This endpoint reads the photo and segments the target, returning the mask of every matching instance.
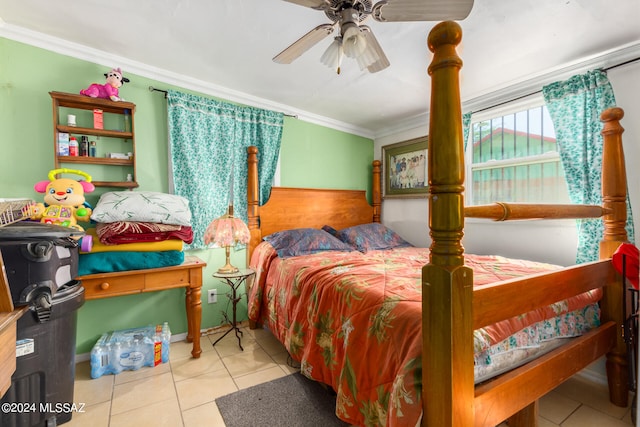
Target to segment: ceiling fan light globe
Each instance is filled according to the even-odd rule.
[[[342,44],[342,40],[338,37],[336,37],[323,54],[320,59],[321,63],[333,69],[337,69],[340,67],[344,54]]]
[[[362,54],[356,57],[357,62],[361,70],[367,68],[379,60],[380,58],[375,50],[367,48]]]
[[[366,48],[366,40],[361,30],[358,26],[353,24],[343,26],[343,47],[345,55],[351,58],[356,58],[364,52]]]
[[[366,41],[362,35],[358,35],[347,39],[343,42],[345,55],[351,58],[356,58],[364,52],[366,48]]]

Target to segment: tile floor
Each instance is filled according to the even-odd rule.
[[[235,336],[231,332],[214,347],[210,344],[220,335],[213,334],[202,338],[202,356],[198,360],[190,357],[191,345],[185,342],[176,342],[171,344],[170,362],[159,366],[91,379],[89,361],[77,364],[74,397],[75,403],[85,403],[84,412],[74,414],[71,421],[63,425],[67,427],[129,427],[163,426],[174,427],[225,426],[214,400],[218,397],[295,372],[287,363],[287,354],[283,346],[266,330],[251,330],[245,327],[242,343],[245,351],[240,351]],[[541,399],[539,427],[561,426],[566,427],[627,427],[632,425],[629,409],[616,407],[608,402],[606,386],[594,384],[578,376],[571,379]]]

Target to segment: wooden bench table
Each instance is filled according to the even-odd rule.
[[[187,342],[193,342],[192,353],[192,358],[199,358],[201,353],[200,338],[201,316],[201,293],[203,269],[207,264],[195,256],[187,256],[182,264],[175,266],[148,269],[117,272],[92,274],[79,277],[85,290],[85,299],[90,300],[135,294],[145,292],[151,292],[183,287],[186,288],[186,310],[188,327]]]

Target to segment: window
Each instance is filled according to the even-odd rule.
[[[538,106],[497,110],[472,117],[467,153],[467,163],[470,167],[471,180],[467,180],[466,191],[468,205],[486,204],[496,202],[547,203],[570,203],[563,169],[557,149],[555,133],[546,105]]]

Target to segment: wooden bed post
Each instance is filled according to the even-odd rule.
[[[251,255],[254,249],[260,242],[262,238],[259,226],[259,192],[258,169],[258,157],[257,159],[258,150],[256,146],[249,146],[247,149],[248,156],[247,160],[248,166],[247,197],[247,204],[248,226],[250,233],[250,241],[246,251],[247,257],[246,265],[249,265]]]
[[[611,108],[604,111],[601,115],[601,119],[604,123],[602,134],[604,138],[603,143],[602,190],[604,208],[611,210],[603,217],[604,229],[603,239],[600,244],[600,259],[610,258],[620,244],[627,242],[628,237],[625,228],[627,217],[627,188],[625,162],[622,144],[622,134],[624,130],[619,121],[625,115],[621,108]],[[617,405],[626,407],[628,403],[628,364],[622,327],[624,320],[622,302],[622,296],[623,288],[620,280],[620,286],[605,286],[602,302],[602,323],[613,319],[620,328],[615,348],[607,354],[606,368],[611,402]]]
[[[259,223],[259,190],[258,161],[257,157],[258,151],[257,146],[249,146],[247,149],[247,164],[248,168],[247,177],[247,222],[250,233],[250,240],[246,250],[246,265],[249,266],[253,251],[262,239]],[[258,326],[255,321],[249,320],[250,329],[256,329]]]
[[[428,70],[431,77],[431,92],[428,157],[429,201],[429,226],[432,239],[430,261],[422,270],[423,310],[422,326],[423,334],[423,426],[470,426],[474,424],[474,381],[472,308],[473,286],[473,271],[464,265],[462,241],[464,221],[463,185],[464,173],[462,118],[458,75],[462,62],[455,49],[462,39],[462,28],[455,22],[447,21],[436,25],[429,34],[428,45],[434,56]]]
[[[381,213],[381,160],[374,160],[372,163],[372,195],[373,217],[373,222],[380,223]]]

